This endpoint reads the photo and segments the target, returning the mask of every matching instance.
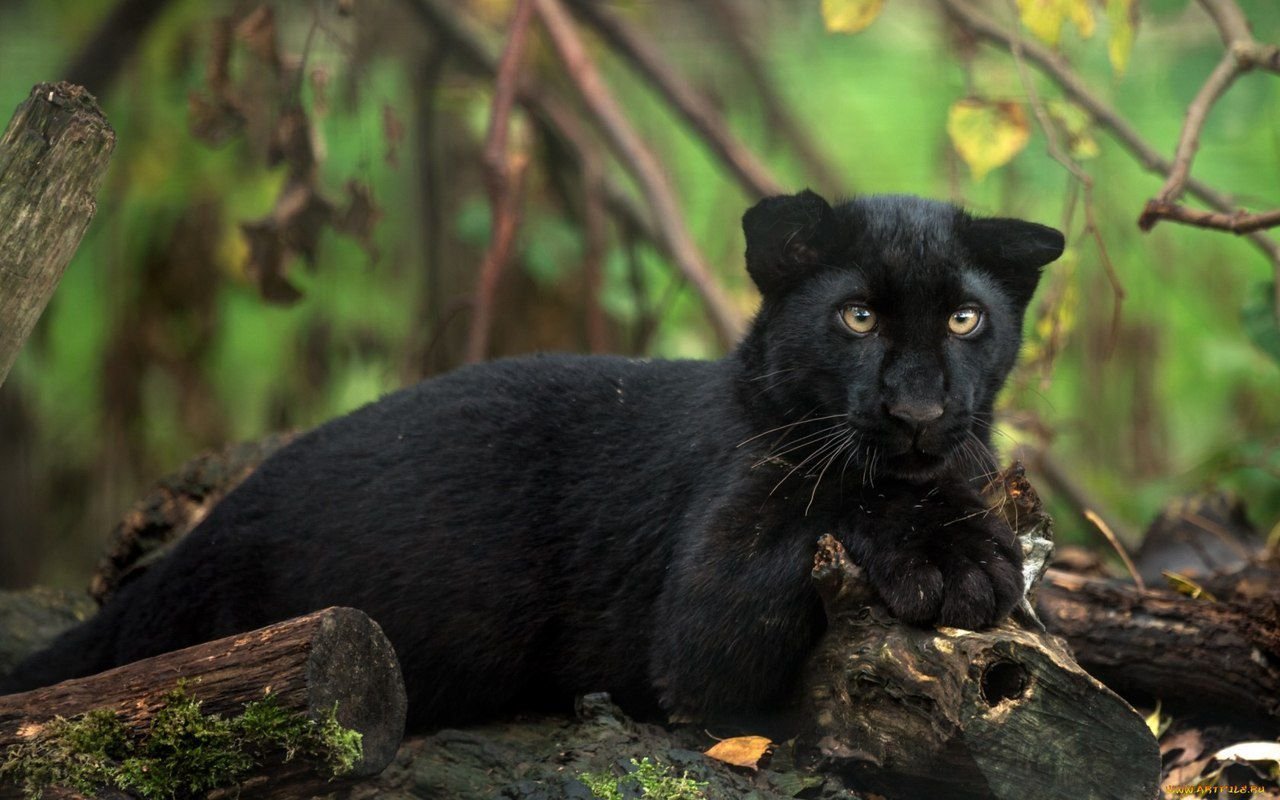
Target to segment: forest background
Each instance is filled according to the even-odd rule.
[[[563,113],[552,121],[515,108],[502,166],[520,173],[516,238],[491,300],[476,288],[493,233],[483,153],[496,86],[472,45],[495,61],[512,22],[510,1],[318,0],[296,3],[135,0],[28,0],[0,5],[0,108],[14,108],[38,81],[70,78],[92,89],[119,137],[95,220],[35,333],[0,391],[0,589],[42,584],[82,587],[110,528],[151,483],[199,452],[286,429],[304,429],[478,355],[496,357],[543,350],[615,352],[647,357],[719,357],[724,338],[650,213],[644,175],[610,145],[541,27],[532,24],[521,79]],[[1064,227],[1069,249],[1047,272],[1027,323],[1026,355],[1001,401],[1000,449],[1033,454],[1064,540],[1096,543],[1099,534],[1080,512],[1097,510],[1129,545],[1170,498],[1212,487],[1237,492],[1260,530],[1280,534],[1280,328],[1276,327],[1275,253],[1230,233],[1164,222],[1143,233],[1137,218],[1167,181],[1030,59],[1032,48],[1053,52],[1163,158],[1173,159],[1186,113],[1225,52],[1219,28],[1194,0],[996,0],[971,6],[967,0],[707,0],[615,0],[593,4],[637,34],[781,189],[841,194],[906,192],[955,201],[977,213],[1018,216]],[[739,220],[763,182],[735,173],[587,16],[574,24],[607,87],[670,181],[685,226],[723,299],[721,317],[746,318],[759,301],[743,270]],[[1252,211],[1280,207],[1280,84],[1272,68],[1241,75],[1208,111],[1191,175]],[[1280,42],[1280,4],[1241,2],[1258,42]],[[954,10],[975,7],[1013,35],[1012,46],[993,46]]]

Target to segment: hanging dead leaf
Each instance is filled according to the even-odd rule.
[[[192,136],[213,146],[219,146],[241,132],[246,122],[245,114],[240,101],[232,87],[230,71],[233,20],[229,17],[222,17],[215,20],[210,27],[209,53],[205,68],[206,93],[193,91],[188,95],[188,124]]]
[[[241,224],[241,229],[248,244],[248,254],[244,270],[257,286],[260,294],[268,302],[283,305],[291,304],[301,298],[301,292],[285,277],[286,262],[289,254],[273,221],[270,218]]]
[[[877,17],[883,8],[885,0],[821,0],[821,14],[827,32],[851,34],[865,30]]]
[[[989,172],[1008,163],[1026,146],[1030,135],[1028,120],[1022,106],[1013,102],[998,102],[969,98],[953,103],[948,115],[947,132],[957,152],[969,167],[975,180],[980,180]]]
[[[347,206],[333,220],[334,229],[356,239],[372,260],[379,256],[373,240],[373,230],[383,215],[382,209],[378,206],[368,185],[351,179],[346,185],[348,200]]]
[[[236,35],[260,61],[277,73],[283,68],[278,43],[277,31],[274,12],[271,7],[263,5],[253,10],[237,25],[235,31]]]
[[[1136,35],[1138,20],[1138,7],[1135,0],[1106,0],[1106,12],[1109,28],[1108,55],[1114,71],[1118,74],[1122,74],[1126,71]]]
[[[1056,47],[1060,40],[1063,27],[1068,20],[1073,23],[1082,38],[1088,38],[1093,35],[1095,27],[1094,16],[1087,0],[1016,0],[1020,18],[1025,27],[1045,43]]]
[[[299,105],[293,105],[281,111],[271,130],[271,136],[267,151],[268,165],[275,166],[281,163],[287,164],[290,175],[299,180],[309,180],[317,163],[316,155],[312,140],[311,122],[304,109]]]
[[[773,745],[772,741],[765,737],[757,736],[742,736],[722,740],[705,752],[706,756],[734,766],[757,770],[768,754]]]
[[[1205,749],[1202,734],[1198,729],[1190,728],[1161,738],[1159,743],[1160,753],[1163,761],[1170,767],[1187,764],[1200,758],[1204,753]]]

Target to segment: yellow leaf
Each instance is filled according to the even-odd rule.
[[[1074,104],[1061,100],[1051,100],[1046,104],[1049,115],[1066,135],[1066,143],[1070,155],[1077,160],[1086,160],[1100,155],[1100,148],[1091,131],[1092,121],[1087,112]]]
[[[1161,738],[1168,729],[1173,720],[1171,716],[1162,715],[1162,705],[1159,699],[1157,699],[1155,708],[1151,713],[1144,718],[1146,725],[1151,732],[1157,739]]]
[[[1106,0],[1106,11],[1110,29],[1108,48],[1109,57],[1114,71],[1118,74],[1123,74],[1127,68],[1136,33],[1137,21],[1137,5],[1135,0]]]
[[[821,13],[827,32],[852,34],[863,30],[873,22],[882,10],[885,0],[821,0]]]
[[[722,740],[705,752],[707,756],[731,765],[755,770],[759,768],[761,761],[773,745],[772,741],[765,737],[757,736],[742,736]]]
[[[1082,38],[1092,37],[1095,27],[1094,16],[1087,0],[1017,0],[1019,15],[1024,26],[1038,38],[1051,46],[1056,46],[1060,40],[1063,25],[1068,19],[1073,23]]]
[[[1095,28],[1095,21],[1093,12],[1087,0],[1063,0],[1068,17],[1075,26],[1081,38],[1087,39],[1093,36]]]
[[[1200,585],[1189,577],[1179,573],[1163,569],[1162,573],[1170,587],[1175,591],[1194,599],[1204,599],[1215,603],[1217,598]]]
[[[968,165],[975,180],[980,181],[988,172],[1007,163],[1025,147],[1029,139],[1029,126],[1025,112],[1019,104],[1011,102],[995,102],[976,99],[964,99],[953,104],[948,114],[947,131],[958,154]]]

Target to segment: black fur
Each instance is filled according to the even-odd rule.
[[[1018,553],[1007,525],[983,512],[976,491],[992,464],[987,447],[993,400],[1018,352],[1023,313],[1042,267],[1061,252],[1062,236],[1048,228],[1014,220],[974,220],[953,206],[907,197],[871,197],[832,207],[814,193],[764,200],[744,216],[748,270],[764,294],[764,304],[737,352],[718,362],[647,361],[608,357],[533,357],[469,367],[404,390],[312,431],[264,463],[164,560],[124,589],[96,616],[20,666],[7,685],[11,691],[80,675],[332,605],[362,608],[386,630],[402,662],[416,728],[476,719],[521,705],[566,702],[576,693],[606,689],[630,709],[696,716],[763,710],[784,700],[824,621],[808,576],[818,536],[833,531],[865,569],[888,607],[908,622],[975,628],[993,624],[1010,610],[1021,590]],[[840,320],[840,309],[855,301],[876,310],[880,326],[868,336],[854,336]],[[974,335],[960,339],[947,332],[948,316],[965,303],[980,306],[986,317]],[[941,405],[942,417],[922,425],[888,411]]]

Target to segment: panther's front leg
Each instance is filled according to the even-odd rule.
[[[873,586],[894,615],[907,622],[921,626],[938,625],[972,629],[989,627],[1007,616],[1022,594],[1021,555],[1013,532],[1000,514],[990,511],[976,491],[959,481],[925,486],[891,481],[867,488],[841,536],[853,559],[864,569]]]

